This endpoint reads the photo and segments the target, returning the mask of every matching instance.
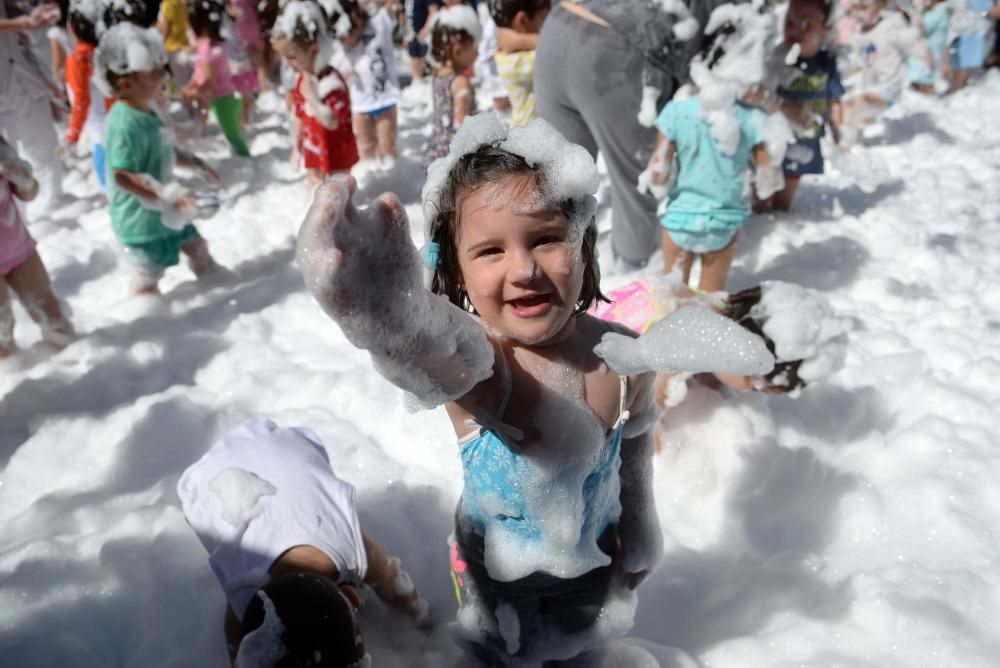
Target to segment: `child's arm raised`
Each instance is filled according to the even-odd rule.
[[[410,393],[426,408],[459,398],[493,373],[493,349],[481,324],[442,297],[431,293],[422,285],[420,257],[410,238],[408,219],[397,197],[385,193],[364,210],[358,210],[351,201],[356,185],[351,177],[334,177],[318,189],[299,233],[296,257],[308,288],[326,312],[337,322],[353,345],[370,352],[377,371],[400,388]]]

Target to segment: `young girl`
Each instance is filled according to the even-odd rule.
[[[474,10],[465,5],[457,5],[437,12],[432,19],[431,36],[431,56],[438,65],[432,81],[433,108],[431,137],[423,161],[424,168],[429,167],[432,162],[447,155],[452,138],[466,117],[476,113],[475,93],[468,73],[476,62],[479,33],[478,18]]]
[[[184,93],[185,98],[199,101],[203,107],[210,106],[226,138],[237,155],[249,157],[250,153],[242,134],[240,123],[243,101],[236,95],[237,91],[221,32],[225,9],[221,0],[192,0],[189,4],[189,18],[192,30],[196,36],[196,57],[194,74]]]
[[[43,340],[60,347],[67,345],[74,335],[74,329],[53,292],[48,273],[35,247],[35,242],[28,231],[14,198],[28,202],[38,195],[38,184],[33,177],[30,166],[18,157],[12,148],[0,134],[0,358],[9,356],[15,350],[13,309],[7,286],[16,293],[33,320],[41,327]]]
[[[666,273],[681,268],[683,284],[687,283],[695,256],[701,257],[700,289],[709,293],[724,289],[735,251],[737,234],[748,218],[749,208],[743,195],[751,158],[756,164],[756,187],[762,197],[768,197],[782,186],[780,175],[773,167],[758,126],[755,112],[736,99],[736,90],[742,96],[753,82],[763,76],[763,42],[764,30],[747,30],[745,43],[737,41],[745,35],[732,23],[724,22],[709,34],[722,9],[712,15],[706,31],[707,49],[692,61],[691,76],[701,90],[690,98],[668,102],[655,122],[659,131],[650,166],[652,184],[661,186],[670,180],[674,182],[661,223],[664,262]],[[733,18],[752,26],[771,21],[768,17],[756,13],[746,4],[749,14]],[[756,46],[760,68],[754,72],[752,52],[742,46]],[[733,71],[730,61],[737,57],[748,67]],[[744,80],[744,69],[750,76]]]
[[[329,64],[331,41],[326,29],[326,18],[320,6],[310,0],[301,0],[287,5],[272,28],[272,39],[275,49],[298,74],[292,92],[294,112],[293,129],[293,156],[301,156],[308,172],[310,183],[315,186],[330,174],[347,172],[358,160],[357,148],[351,125],[350,98],[346,83],[338,72]]]
[[[335,34],[343,46],[343,53],[334,64],[347,78],[349,83],[353,123],[361,160],[378,159],[392,161],[396,156],[397,113],[396,108],[399,98],[399,84],[395,67],[395,53],[393,40],[394,20],[384,6],[371,17],[357,0],[342,0],[340,4],[349,20],[349,30],[337,30]]]
[[[422,286],[419,254],[410,241],[407,217],[396,197],[384,194],[368,210],[358,211],[351,201],[354,182],[335,178],[318,191],[298,239],[298,262],[315,297],[357,347],[369,350],[378,371],[426,407],[445,404],[457,436],[466,485],[456,515],[453,573],[462,608],[458,620],[474,654],[487,665],[507,665],[512,656],[528,665],[574,656],[625,630],[614,625],[624,617],[608,612],[614,605],[634,605],[633,590],[660,557],[662,538],[652,498],[650,460],[653,450],[650,429],[657,417],[649,374],[620,378],[593,353],[603,334],[629,330],[596,319],[585,312],[600,295],[593,196],[599,181],[593,160],[582,147],[568,143],[544,120],[509,130],[491,113],[468,118],[454,139],[452,154],[432,165],[423,195],[429,229],[425,260],[432,268],[431,293]]]

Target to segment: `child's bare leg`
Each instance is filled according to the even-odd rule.
[[[66,316],[52,289],[48,273],[36,250],[28,259],[8,274],[7,281],[11,288],[15,291],[31,317],[40,327],[45,341],[61,347],[67,345],[73,338],[75,334],[73,326]]]
[[[307,171],[307,175],[308,181],[311,187],[316,187],[322,183],[323,183],[326,178],[326,174],[322,170],[314,168],[309,168]]]
[[[159,290],[158,283],[160,276],[155,276],[148,274],[138,273],[133,276],[130,287],[132,295],[155,295],[159,294]]]
[[[800,177],[786,174],[785,177],[785,184],[784,188],[773,195],[771,202],[774,209],[781,211],[788,211],[793,200],[800,181]]]
[[[15,350],[15,343],[13,334],[14,330],[14,319],[12,305],[7,288],[6,280],[0,276],[0,359],[9,356]]]
[[[682,273],[682,279],[685,286],[689,278],[694,258],[693,254],[681,248],[674,243],[666,229],[662,229],[662,243],[665,273],[669,274],[680,266]]]
[[[701,255],[701,273],[699,283],[699,289],[706,292],[716,292],[724,289],[735,253],[738,235],[737,233],[726,247],[718,251],[709,252]]]
[[[510,101],[508,97],[498,97],[493,99],[493,106],[494,110],[498,113],[502,113],[510,110],[511,106]]]
[[[379,116],[375,121],[375,129],[378,149],[377,150],[379,157],[396,159],[397,111],[395,106]]]
[[[375,121],[366,113],[352,113],[353,128],[356,140],[359,156],[361,160],[370,160],[374,158],[376,154],[377,139],[376,138]]]
[[[209,251],[207,243],[203,238],[181,247],[181,251],[187,256],[189,266],[193,273],[200,278],[217,270],[219,266],[211,255]]]

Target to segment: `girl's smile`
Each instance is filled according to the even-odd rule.
[[[501,334],[526,344],[537,345],[550,341],[572,323],[571,317],[581,291],[583,280],[583,265],[575,259],[579,250],[572,248],[569,224],[561,212],[548,209],[533,209],[528,203],[535,192],[534,181],[515,176],[492,190],[472,192],[461,201],[457,242],[458,262],[464,288],[472,305],[485,322]]]

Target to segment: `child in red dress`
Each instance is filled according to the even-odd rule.
[[[288,4],[276,22],[271,36],[274,48],[298,74],[292,95],[294,109],[293,130],[293,162],[301,157],[312,185],[317,185],[331,174],[347,172],[358,160],[358,151],[351,123],[351,110],[349,90],[342,76],[329,63],[332,45],[327,28],[328,18],[318,4],[310,0]]]

